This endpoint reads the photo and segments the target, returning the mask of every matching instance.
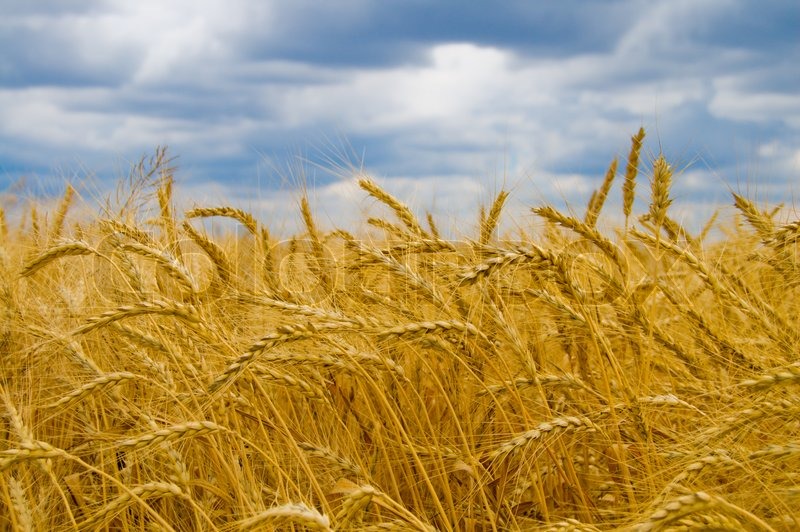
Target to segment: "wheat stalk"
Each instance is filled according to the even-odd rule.
[[[362,485],[350,491],[344,499],[340,511],[336,514],[335,521],[342,529],[356,519],[357,514],[368,506],[374,497],[380,496],[380,492],[370,485]]]
[[[363,525],[358,529],[362,532],[413,532],[436,532],[437,529],[431,526],[422,527],[417,524],[413,525],[404,520],[392,520],[370,525]]]

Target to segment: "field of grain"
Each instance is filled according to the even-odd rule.
[[[508,193],[503,191],[479,213],[476,235],[455,241],[442,238],[431,215],[422,219],[364,175],[358,183],[386,215],[368,221],[371,236],[320,230],[306,198],[299,201],[303,233],[279,243],[252,214],[224,205],[208,205],[177,213],[172,195],[173,173],[163,149],[133,168],[120,194],[94,209],[93,218],[77,213],[72,187],[49,213],[30,205],[18,221],[3,214],[0,229],[0,528],[16,530],[632,530],[795,530],[800,528],[800,383],[799,222],[734,193],[735,217],[711,219],[703,231],[691,235],[670,216],[672,169],[663,157],[640,161],[643,130],[633,137],[629,159],[614,163],[579,218],[547,206],[531,206],[540,230],[505,238],[498,231]],[[604,204],[609,193],[621,194],[624,225],[604,232]],[[210,218],[224,218],[229,231],[221,236],[207,230]]]

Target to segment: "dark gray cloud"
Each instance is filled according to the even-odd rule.
[[[437,44],[468,41],[477,45],[512,49],[523,55],[561,57],[576,53],[609,51],[634,16],[622,1],[600,3],[577,0],[555,3],[535,3],[523,0],[516,0],[492,4],[468,3],[456,1],[390,0],[383,2],[350,2],[322,3],[305,0],[278,7],[276,17],[286,23],[270,31],[247,35],[242,45],[248,57],[255,59],[289,59],[329,65],[372,67],[425,62],[427,48]]]

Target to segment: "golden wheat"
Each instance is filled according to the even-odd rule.
[[[70,187],[49,214],[31,202],[7,225],[5,204],[0,219],[0,396],[3,406],[0,458],[0,529],[41,530],[109,529],[516,530],[796,530],[800,525],[800,431],[798,425],[799,222],[781,218],[787,212],[734,194],[735,217],[719,209],[697,233],[671,216],[679,179],[661,154],[654,159],[647,207],[635,213],[635,186],[645,131],[634,135],[622,185],[625,226],[608,232],[605,205],[618,168],[614,160],[580,218],[546,205],[533,210],[545,224],[510,219],[518,229],[511,238],[500,221],[511,196],[502,189],[484,209],[474,234],[443,241],[430,212],[421,223],[408,206],[360,174],[362,190],[388,207],[398,220],[367,219],[365,235],[322,226],[304,194],[298,200],[300,231],[278,246],[267,227],[246,211],[228,206],[194,207],[180,216],[173,207],[178,193],[165,149],[133,166],[127,184],[101,206],[97,217],[70,224],[67,213],[83,199]],[[234,229],[206,232],[199,218],[227,217],[245,227],[243,237]],[[206,269],[188,253],[197,247]]]

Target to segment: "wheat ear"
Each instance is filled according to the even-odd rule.
[[[126,381],[138,378],[140,376],[127,372],[115,372],[105,374],[85,384],[74,390],[54,403],[48,405],[48,408],[54,408],[65,407],[73,403],[81,400],[94,392],[102,390],[116,386]]]
[[[283,505],[268,509],[254,516],[238,522],[238,530],[242,531],[253,530],[264,530],[268,523],[294,523],[312,530],[316,530],[328,532],[332,530],[330,524],[330,519],[325,515],[310,507],[303,503],[288,503]]]
[[[318,446],[305,442],[300,442],[296,445],[310,456],[322,459],[335,466],[342,471],[348,473],[358,476],[362,474],[361,468],[349,460],[337,454],[327,447]]]
[[[680,519],[673,525],[669,527],[670,532],[690,532],[694,531],[698,532],[702,531],[713,532],[740,532],[745,529],[741,522],[729,516],[715,512],[705,515],[690,515]]]
[[[0,472],[2,472],[16,463],[29,460],[47,460],[53,458],[70,458],[69,454],[65,451],[55,447],[45,442],[37,440],[30,440],[19,443],[17,447],[0,451]]]
[[[180,497],[185,495],[179,486],[171,483],[157,482],[153,482],[137,486],[125,492],[95,513],[87,520],[79,524],[79,528],[83,530],[92,530],[100,528],[104,522],[118,513],[128,504],[133,500],[138,500],[147,499],[164,496],[176,496]]]
[[[685,516],[698,511],[709,508],[714,506],[715,501],[713,497],[701,491],[679,497],[669,502],[648,517],[647,521],[639,524],[634,527],[634,532],[653,532],[664,529],[670,524]]]
[[[359,255],[359,259],[364,263],[377,263],[382,265],[406,281],[413,287],[425,293],[430,300],[440,308],[448,308],[448,303],[439,291],[434,285],[411,268],[393,257],[376,248],[367,245],[351,237],[345,240],[345,245],[351,250],[355,251]]]
[[[373,197],[390,207],[395,213],[398,218],[415,234],[430,240],[431,236],[421,227],[416,217],[408,207],[378,186],[374,181],[367,177],[363,177],[358,182],[360,187]]]
[[[440,234],[439,230],[432,213],[427,211],[426,218],[431,234],[436,240],[440,239]]]
[[[771,337],[779,341],[787,336],[791,338],[797,335],[794,331],[773,308],[764,302],[760,302],[757,308],[723,283],[715,273],[689,249],[684,249],[669,240],[660,242],[654,237],[631,228],[630,234],[636,238],[652,246],[658,245],[683,261],[705,282],[714,293],[729,301],[750,316],[762,324]],[[751,297],[757,297],[744,286],[739,286]],[[772,321],[778,325],[777,329]]]
[[[211,240],[194,229],[188,221],[184,221],[182,225],[183,229],[189,236],[209,257],[214,265],[220,284],[225,286],[230,284],[233,268],[229,259],[221,247]]]
[[[792,442],[787,444],[777,445],[770,445],[748,455],[749,460],[763,459],[776,460],[792,456],[800,456],[800,442]]]
[[[535,428],[523,433],[500,445],[485,455],[489,460],[494,461],[514,454],[532,442],[542,439],[543,437],[569,431],[579,431],[584,430],[591,431],[595,431],[596,427],[589,419],[585,418],[570,416],[555,418],[547,422],[541,423]]]
[[[650,214],[657,231],[664,225],[668,208],[673,203],[669,196],[672,180],[672,170],[670,166],[663,155],[660,155],[653,164],[653,177],[651,183],[651,197]]]
[[[500,191],[493,202],[488,214],[481,224],[480,229],[479,243],[483,246],[488,244],[494,232],[497,227],[502,210],[509,195],[508,191]]]
[[[187,218],[210,217],[227,217],[239,221],[254,237],[259,237],[258,224],[254,217],[249,213],[243,210],[226,206],[219,206],[221,207],[194,208],[185,212],[184,215]]]
[[[372,226],[385,232],[387,235],[395,237],[401,240],[406,240],[410,238],[417,238],[417,235],[412,235],[402,228],[383,219],[371,217],[367,219],[367,224]]]
[[[156,245],[155,241],[152,235],[132,225],[127,224],[119,220],[113,219],[105,219],[100,222],[103,227],[109,231],[126,237],[131,240],[151,247]]]
[[[35,529],[31,509],[26,496],[25,491],[21,483],[13,476],[9,475],[8,482],[9,494],[11,499],[14,519],[12,521],[18,526],[18,530],[25,532],[33,532]]]
[[[523,377],[497,384],[486,385],[484,389],[477,392],[477,396],[491,395],[495,395],[514,390],[520,391],[528,388],[540,386],[553,387],[558,387],[591,390],[588,386],[576,376],[570,375],[554,375],[540,374],[533,378]]]
[[[129,380],[136,379],[138,376],[132,373],[126,372],[114,372],[105,374],[85,384],[48,406],[48,408],[64,408],[73,403],[79,401],[94,392],[113,387]]]
[[[551,206],[542,206],[544,207],[532,208],[533,212],[551,222],[567,228],[577,233],[592,243],[609,257],[616,265],[624,277],[627,270],[627,263],[618,246],[617,246],[593,227],[591,227],[577,219],[573,217],[567,216],[559,212]]]
[[[243,373],[247,368],[259,355],[281,343],[302,340],[317,335],[324,331],[335,331],[361,329],[366,326],[366,322],[355,322],[348,322],[313,324],[311,323],[279,326],[276,332],[266,335],[252,345],[246,352],[241,355],[227,367],[223,373],[215,378],[209,387],[209,393],[214,394],[221,390]]]
[[[327,273],[325,265],[326,261],[323,246],[309,204],[307,195],[303,194],[300,204],[301,209],[301,213],[311,245],[312,251],[312,271],[319,279],[326,293],[331,289],[331,281]]]
[[[800,219],[782,226],[774,231],[772,238],[766,243],[769,245],[779,250],[798,241],[800,238]]]
[[[569,518],[562,521],[560,521],[544,529],[544,532],[600,532],[600,529],[591,524],[583,523],[575,519]]]
[[[50,241],[57,241],[61,236],[63,229],[64,221],[73,199],[75,191],[73,187],[69,184],[67,184],[66,189],[56,212],[50,232]]]
[[[530,263],[543,269],[549,269],[553,267],[556,259],[552,253],[535,245],[531,244],[529,248],[522,248],[515,250],[506,251],[499,255],[486,260],[479,264],[470,268],[460,275],[460,282],[467,285],[472,284],[486,277],[496,270],[512,264]]]
[[[605,202],[616,175],[618,164],[618,159],[614,157],[608,169],[601,187],[593,194],[585,216],[585,224],[590,227],[595,227],[601,210]]]
[[[644,128],[640,128],[637,134],[632,137],[631,149],[629,155],[626,168],[625,179],[623,186],[623,212],[625,216],[625,227],[627,228],[629,218],[631,214],[635,196],[635,181],[638,171],[639,157],[645,133]]]
[[[393,337],[404,338],[414,337],[436,332],[444,332],[452,330],[471,335],[476,336],[484,340],[489,341],[487,337],[471,323],[467,323],[456,320],[439,320],[435,321],[416,322],[399,325],[377,332],[378,339],[385,339]]]
[[[298,389],[302,394],[311,399],[321,401],[326,400],[326,396],[319,387],[314,387],[305,380],[288,373],[269,367],[260,366],[252,368],[253,373],[259,377],[269,380],[275,381],[290,388]]]
[[[236,220],[246,228],[255,239],[256,247],[260,249],[261,254],[260,258],[264,277],[271,290],[276,291],[278,283],[275,277],[275,264],[272,252],[272,246],[270,242],[270,234],[266,227],[260,227],[253,215],[246,211],[230,207],[197,207],[187,211],[183,214],[187,218],[205,218],[213,216],[219,216]]]
[[[144,244],[136,243],[126,243],[119,246],[122,251],[130,252],[153,260],[165,269],[168,275],[176,281],[183,289],[192,294],[198,293],[198,286],[192,275],[189,271],[178,259],[167,252],[163,252]]]
[[[8,229],[5,211],[0,205],[0,238],[4,244],[8,239]]]
[[[56,259],[67,256],[97,255],[99,253],[94,248],[84,241],[75,240],[64,242],[49,248],[43,253],[31,260],[25,265],[19,275],[25,277],[29,276]]]
[[[732,193],[735,207],[744,215],[750,225],[755,229],[757,234],[763,242],[768,242],[772,239],[775,232],[774,222],[771,217],[760,210],[748,199],[736,193]]]
[[[270,355],[264,355],[262,359],[264,363],[270,363],[282,366],[308,366],[348,372],[352,374],[360,374],[359,367],[364,366],[375,368],[387,369],[397,374],[402,380],[406,380],[405,372],[402,366],[392,359],[369,353],[353,352],[346,352],[340,355],[315,354],[311,353],[282,353]]]
[[[173,212],[172,202],[174,177],[170,168],[162,168],[161,183],[157,190],[157,196],[160,209],[160,222],[164,231],[168,244],[172,249],[176,257],[180,257],[180,250],[177,246],[178,239],[178,235],[176,223]]]
[[[746,387],[755,390],[765,390],[781,384],[800,384],[800,362],[798,362],[782,368],[778,368],[754,378],[745,380],[739,383],[740,386]]]
[[[201,320],[196,310],[192,307],[174,302],[169,302],[156,300],[151,302],[144,301],[134,305],[121,306],[97,316],[88,319],[86,324],[73,331],[73,335],[85,334],[95,329],[126,318],[143,315],[157,315],[174,316],[191,325],[195,325],[200,324]]]
[[[181,438],[199,436],[227,430],[223,427],[210,421],[195,421],[175,425],[136,437],[118,441],[115,448],[117,449],[133,451],[139,449],[164,442],[170,442]]]

